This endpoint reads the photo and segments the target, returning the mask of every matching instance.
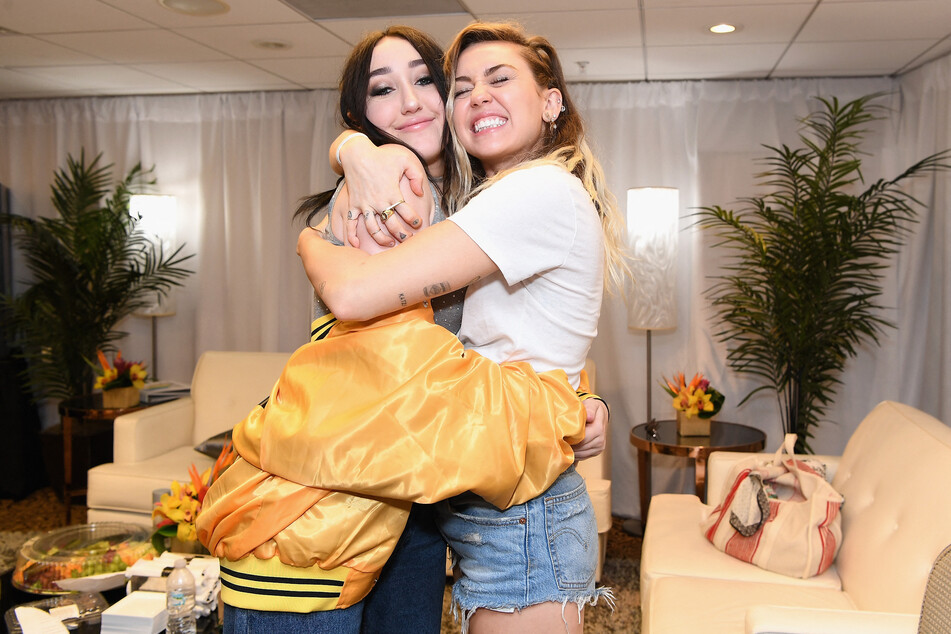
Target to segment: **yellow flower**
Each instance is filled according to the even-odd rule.
[[[177,538],[180,540],[185,542],[197,540],[197,531],[194,523],[179,523],[177,527]]]
[[[130,377],[133,383],[133,386],[140,389],[144,387],[147,374],[142,365],[138,363],[134,363],[130,369]]]

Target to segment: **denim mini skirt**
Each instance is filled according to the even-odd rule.
[[[468,620],[478,607],[508,612],[545,602],[562,603],[563,614],[568,602],[577,604],[579,613],[586,604],[595,604],[601,595],[611,602],[611,592],[606,588],[595,589],[595,575],[598,552],[598,536],[593,508],[582,477],[571,467],[561,474],[547,491],[527,503],[500,510],[474,494],[467,493],[438,504],[439,528],[451,547],[454,565],[462,575],[453,584],[453,613],[462,613],[463,631],[467,630]]]

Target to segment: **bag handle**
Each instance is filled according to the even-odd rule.
[[[789,433],[784,435],[784,441],[774,454],[773,465],[783,465],[785,458],[788,458],[792,463],[794,469],[798,472],[799,468],[795,458],[795,446],[797,439],[797,434]]]

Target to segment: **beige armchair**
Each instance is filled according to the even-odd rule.
[[[653,497],[642,547],[641,572],[642,630],[645,634],[706,633],[769,633],[838,632],[844,633],[915,632],[932,561],[951,541],[951,507],[944,483],[951,482],[951,427],[927,414],[901,403],[886,401],[876,406],[855,429],[842,455],[817,457],[826,464],[834,487],[845,497],[842,513],[842,544],[833,566],[819,576],[803,579],[788,577],[739,561],[714,548],[703,536],[700,524],[712,508],[723,500],[731,485],[727,476],[734,461],[747,459],[750,454],[714,452],[708,466],[708,506],[692,495],[668,494]]]
[[[153,490],[168,488],[172,480],[189,481],[188,468],[193,463],[200,472],[213,464],[213,459],[195,450],[196,446],[213,436],[229,429],[245,418],[255,405],[268,396],[290,355],[285,353],[208,351],[200,357],[193,376],[190,396],[137,411],[117,418],[114,425],[113,462],[97,466],[88,471],[88,522],[116,520],[151,525],[152,495]]]

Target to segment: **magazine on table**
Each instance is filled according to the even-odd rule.
[[[148,404],[152,405],[169,401],[184,397],[190,395],[190,384],[173,381],[157,381],[146,383],[144,387],[140,389],[140,402],[144,404]]]

